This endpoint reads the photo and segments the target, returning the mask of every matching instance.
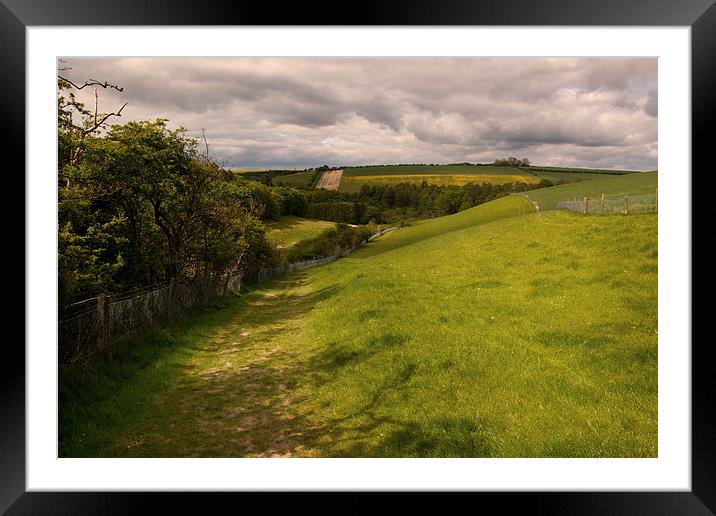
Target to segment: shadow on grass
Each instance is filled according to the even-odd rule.
[[[343,287],[333,286],[303,294],[301,287],[305,282],[306,273],[298,272],[266,285],[268,292],[236,313],[198,347],[195,354],[173,368],[172,384],[163,392],[159,392],[143,415],[119,439],[111,454],[116,456],[167,457],[211,457],[284,456],[299,452],[306,433],[311,430],[290,406],[291,393],[299,386],[305,367],[297,358],[298,352],[292,345],[296,324],[319,303],[336,294]]]
[[[194,445],[200,442],[204,426],[208,432],[216,431],[215,426],[202,424],[202,418],[211,423],[239,395],[252,391],[255,384],[262,384],[261,379],[243,374],[233,378],[222,373],[220,367],[212,367],[206,375],[191,361],[199,353],[219,364],[234,353],[241,342],[224,329],[240,327],[243,333],[250,333],[274,318],[288,319],[299,318],[321,301],[328,298],[338,291],[338,286],[301,296],[288,295],[289,289],[305,282],[305,273],[297,273],[260,287],[275,289],[276,297],[261,297],[261,291],[250,292],[240,297],[230,296],[217,301],[213,306],[162,328],[149,329],[117,344],[113,357],[91,367],[61,370],[59,384],[59,456],[64,457],[84,457],[137,455],[146,439],[133,433],[132,428],[152,426],[162,429],[159,441],[164,442],[145,456],[192,456],[204,448]],[[261,333],[261,339],[289,336],[280,326],[270,326]],[[174,454],[172,447],[184,438],[195,447],[191,453]],[[266,391],[271,388],[285,389],[277,375],[268,375],[263,382]],[[155,403],[153,397],[166,398],[168,391],[175,394],[164,405]],[[244,323],[244,315],[250,309],[255,320]],[[222,393],[228,397],[227,403],[222,403],[219,397]],[[170,406],[183,396],[185,401],[176,406]],[[232,412],[228,411],[224,422],[228,422]]]
[[[384,401],[403,391],[410,389],[410,381],[418,372],[418,367],[410,362],[392,374],[388,374],[382,383],[378,384],[363,405],[343,416],[328,419],[311,433],[304,436],[308,440],[308,445],[319,450],[322,456],[333,457],[489,457],[492,453],[484,422],[459,417],[449,418],[444,417],[426,422],[403,420],[384,414]],[[321,436],[331,435],[330,448],[321,448]],[[361,357],[373,356],[369,352]]]
[[[383,380],[365,388],[363,403],[352,411],[327,417],[312,411],[310,400],[300,398],[304,386],[322,387],[338,373],[410,342],[408,336],[388,331],[366,339],[357,350],[335,342],[308,357],[293,345],[298,322],[323,301],[336,294],[342,287],[336,286],[305,292],[306,273],[300,272],[265,285],[266,292],[226,300],[225,307],[197,315],[139,338],[112,362],[66,380],[61,390],[60,456],[109,457],[164,457],[333,456],[338,457],[489,456],[490,452],[484,424],[459,417],[445,418],[425,423],[390,416],[390,404],[405,394],[420,369],[414,362],[387,368]]]

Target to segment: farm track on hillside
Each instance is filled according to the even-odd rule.
[[[327,171],[323,173],[316,186],[316,189],[337,190],[339,189],[340,184],[343,173],[343,170],[336,170],[332,171]]]

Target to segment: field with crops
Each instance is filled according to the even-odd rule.
[[[228,297],[214,309],[169,328],[133,348],[131,358],[143,366],[129,369],[125,360],[108,367],[103,386],[95,374],[65,383],[61,397],[65,409],[60,422],[60,456],[203,457],[263,456],[306,457],[657,457],[657,215],[596,216],[557,211],[534,213],[525,198],[511,195],[453,215],[401,228],[328,265],[293,273],[239,297]]]
[[[449,175],[454,174],[461,175],[465,174],[512,175],[531,175],[522,169],[514,167],[487,165],[386,165],[384,166],[370,166],[364,167],[346,168],[344,172],[345,176],[373,176],[396,175],[409,175],[424,174],[428,175],[443,174]]]
[[[539,203],[540,209],[545,210],[555,209],[556,205],[559,201],[571,199],[581,199],[585,197],[593,199],[599,198],[603,194],[608,197],[612,197],[628,195],[655,194],[658,183],[658,173],[654,171],[622,175],[604,176],[599,178],[535,190],[528,192],[529,197]]]
[[[487,165],[389,165],[367,167],[345,168],[340,186],[341,191],[352,192],[359,191],[364,184],[386,184],[390,185],[402,182],[419,183],[424,181],[431,184],[444,185],[448,184],[463,185],[468,183],[491,184],[504,184],[510,182],[522,182],[532,184],[538,183],[541,179],[527,171],[513,167],[502,167]]]
[[[392,185],[405,182],[419,184],[424,181],[430,184],[445,185],[464,185],[469,183],[502,185],[510,182],[514,183],[521,182],[531,184],[539,183],[539,179],[534,176],[502,174],[498,175],[488,174],[409,174],[401,175],[394,174],[390,175],[362,176],[343,177],[340,187],[340,191],[353,192],[359,191],[363,185],[369,184]]]

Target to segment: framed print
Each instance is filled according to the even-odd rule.
[[[5,94],[2,107],[7,149],[25,148],[25,347],[4,360],[0,506],[10,514],[128,512],[165,491],[234,491],[252,504],[248,491],[353,491],[405,491],[469,491],[476,496],[551,513],[711,513],[716,509],[713,396],[706,341],[692,340],[692,169],[704,168],[715,88],[716,8],[708,1],[584,5],[557,1],[541,4],[383,5],[370,20],[367,5],[351,19],[327,19],[321,26],[306,12],[234,5],[44,2],[2,1],[0,21]],[[184,509],[206,502],[177,495]]]

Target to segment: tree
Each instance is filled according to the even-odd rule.
[[[99,99],[97,87],[113,89],[122,93],[123,88],[117,85],[92,79],[86,80],[81,84],[77,84],[64,76],[58,73],[57,77],[58,95],[58,135],[60,150],[58,154],[61,168],[63,164],[76,165],[85,149],[85,142],[87,138],[93,136],[106,127],[108,120],[112,117],[120,117],[122,111],[127,104],[126,102],[118,109],[112,112],[99,112]],[[94,108],[90,110],[76,98],[75,91],[82,90],[87,87],[94,87]],[[63,60],[59,60],[58,70],[63,73],[71,69]]]
[[[269,187],[234,177],[199,153],[196,140],[187,137],[184,129],[169,130],[164,119],[113,125],[102,137],[91,137],[85,143],[85,149],[75,166],[66,164],[63,170],[69,181],[60,187],[60,257],[61,299],[65,300],[104,291],[114,291],[133,286],[175,279],[198,285],[211,276],[228,280],[228,275],[246,268],[267,255],[268,249],[259,216],[280,214],[279,196]]]

